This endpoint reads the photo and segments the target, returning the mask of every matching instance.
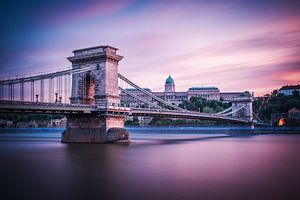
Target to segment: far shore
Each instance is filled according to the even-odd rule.
[[[134,133],[143,133],[147,134],[154,133],[160,134],[171,133],[174,131],[177,133],[188,134],[300,134],[300,127],[257,127],[253,128],[246,126],[124,126],[128,131]],[[16,128],[12,127],[8,127],[4,128],[0,128],[0,132],[7,130],[9,131],[18,130],[30,129],[35,130],[47,130],[51,131],[52,130],[63,131],[65,127],[20,127]]]

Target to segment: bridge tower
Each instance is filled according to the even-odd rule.
[[[120,107],[120,101],[118,83],[118,63],[123,57],[117,54],[117,49],[110,46],[97,46],[95,47],[73,50],[74,55],[67,59],[72,63],[72,67],[75,72],[77,70],[81,73],[73,73],[72,78],[72,88],[70,100],[71,104],[85,104],[98,106],[100,112],[94,113],[87,113],[82,115],[74,114],[66,114],[67,120],[67,124],[66,129],[62,135],[62,142],[87,142],[91,143],[115,141],[129,138],[129,133],[124,128],[124,118],[126,113],[125,109]],[[88,68],[92,69],[88,71],[84,71]],[[83,69],[83,73],[79,71]]]
[[[232,108],[233,114],[232,112],[232,117],[237,117],[245,119],[249,121],[249,122],[253,122],[253,118],[252,103],[252,97],[240,97],[242,98],[237,98],[233,99],[232,104]],[[237,110],[239,109],[240,109],[240,110],[236,112],[233,111]],[[239,108],[243,107],[243,109],[242,109]]]
[[[98,46],[94,47],[75,50],[73,50],[74,56],[68,58],[69,61],[72,62],[72,66],[73,70],[77,70],[82,69],[88,67],[97,67],[93,70],[88,72],[83,73],[73,74],[72,79],[72,84],[71,103],[90,104],[94,104],[102,106],[115,105],[121,104],[120,103],[118,84],[118,63],[123,57],[116,53],[118,49],[110,46]]]

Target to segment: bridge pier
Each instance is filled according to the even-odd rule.
[[[66,129],[62,135],[62,142],[79,142],[96,143],[122,141],[129,141],[129,133],[124,128],[125,114],[127,111],[120,107],[120,100],[118,82],[118,63],[123,57],[117,54],[117,49],[110,46],[98,46],[88,48],[80,49],[72,51],[75,54],[67,59],[72,63],[72,70],[80,70],[89,67],[94,67],[91,71],[87,71],[83,73],[72,75],[72,92],[70,100],[72,104],[87,104],[97,106],[101,112],[86,114],[70,114],[66,115],[67,119],[67,125]]]
[[[118,115],[120,116],[108,116],[100,115],[100,116],[92,114],[84,114],[80,115],[76,114],[67,114],[67,125],[65,130],[62,134],[61,142],[66,143],[98,143],[113,142],[122,141],[129,142],[129,138],[130,136],[128,131],[124,127],[124,116]]]

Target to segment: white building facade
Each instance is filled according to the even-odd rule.
[[[222,92],[216,87],[191,87],[185,92],[175,92],[175,80],[170,76],[165,80],[164,91],[162,92],[153,92],[147,88],[143,88],[146,90],[153,93],[153,94],[162,99],[173,104],[178,105],[182,103],[183,101],[188,100],[192,97],[200,97],[207,100],[214,100],[218,101],[221,100],[226,102],[230,102],[235,98],[250,96],[250,92]],[[142,104],[136,99],[130,96],[123,92],[120,95],[122,104],[133,107],[139,107],[144,104]],[[127,89],[127,91],[132,93],[149,101],[152,101],[152,99],[136,89]]]
[[[300,93],[300,85],[286,85],[288,86],[284,86],[280,88],[278,92],[280,94],[284,94],[282,95],[288,96],[293,95],[294,90],[295,91],[299,93]]]

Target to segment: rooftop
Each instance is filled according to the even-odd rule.
[[[300,113],[300,110],[294,107],[294,108],[291,109],[287,112],[290,113]]]
[[[220,90],[216,87],[192,87],[187,90],[189,91],[198,91],[201,90],[199,91],[208,90]]]
[[[74,50],[73,53],[80,51],[83,51],[97,49],[104,49],[109,48],[115,50],[119,50],[117,48],[107,45],[99,45],[101,46],[96,46],[92,47],[84,48]]]
[[[135,92],[133,91],[140,91],[138,89],[134,88],[128,88],[124,90],[129,91]],[[149,92],[150,92],[152,91],[148,88],[142,88],[145,90]]]
[[[165,84],[174,84],[174,80],[170,75],[166,80]]]
[[[278,90],[291,90],[300,89],[300,85],[298,84],[296,85],[289,85],[283,86]]]
[[[245,91],[243,92],[220,92],[220,94],[225,94],[223,95],[227,94],[225,95],[232,94],[243,94],[248,93],[246,94],[250,93],[249,94],[251,93],[249,91]]]

